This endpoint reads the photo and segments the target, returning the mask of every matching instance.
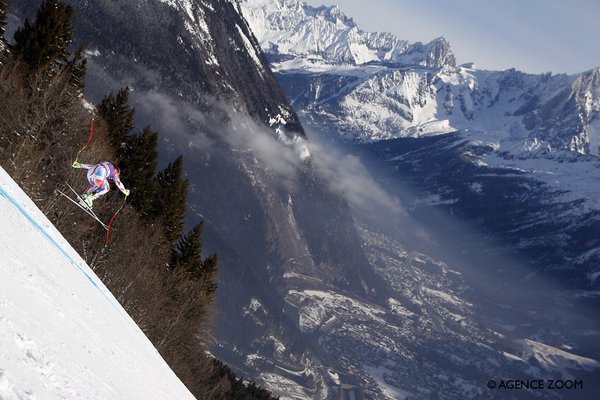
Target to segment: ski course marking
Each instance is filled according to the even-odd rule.
[[[8,201],[27,219],[30,224],[46,237],[46,239],[70,261],[92,284],[114,307],[116,307],[112,300],[98,284],[91,275],[86,272],[79,261],[74,259],[72,255],[59,243],[57,241],[45,228],[41,226],[37,220],[24,208],[22,204],[18,201],[5,189],[5,185],[0,185],[0,196],[4,197]]]

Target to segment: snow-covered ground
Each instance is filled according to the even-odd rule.
[[[32,399],[104,399],[108,400],[127,399],[194,399],[192,395],[170,369],[146,337],[93,272],[35,205],[0,167],[0,400]]]

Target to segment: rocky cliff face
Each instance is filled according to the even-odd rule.
[[[599,115],[600,107],[600,69],[595,68],[571,79],[568,86],[561,90],[557,89],[555,95],[544,102],[540,102],[539,97],[532,93],[532,99],[524,108],[534,108],[524,115],[523,121],[526,127],[531,132],[529,136],[535,140],[547,143],[547,150],[550,151],[558,149],[567,150],[583,154],[600,155],[600,133],[598,129],[600,119]]]

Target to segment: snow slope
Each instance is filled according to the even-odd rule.
[[[145,336],[83,260],[4,170],[0,168],[0,400],[27,399],[145,399],[194,399],[192,395],[178,379]]]

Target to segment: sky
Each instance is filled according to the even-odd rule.
[[[346,15],[353,18],[359,27],[366,31],[384,31],[394,33],[400,38],[413,42],[420,41],[424,43],[443,35],[448,39],[459,64],[473,62],[480,69],[502,70],[514,67],[525,72],[536,73],[547,72],[575,74],[600,66],[600,1],[591,0],[444,0],[305,0],[309,5],[316,6],[337,4]]]

